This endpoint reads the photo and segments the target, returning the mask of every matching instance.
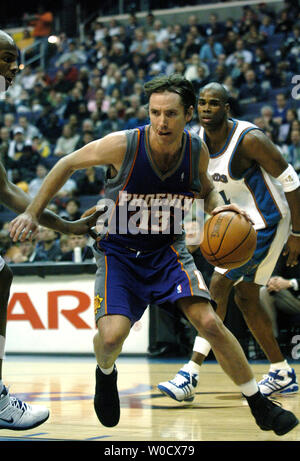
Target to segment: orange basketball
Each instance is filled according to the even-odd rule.
[[[203,240],[200,246],[203,255],[209,263],[217,267],[229,269],[233,269],[242,266],[251,259],[256,247],[256,233],[251,223],[244,217],[240,214],[232,211],[224,211],[213,216],[206,221],[204,228]]]

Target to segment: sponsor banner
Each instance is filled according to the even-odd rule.
[[[6,353],[93,353],[93,337],[96,332],[94,317],[94,276],[85,275],[70,275],[48,276],[44,278],[36,276],[15,276],[12,286],[8,308],[8,319],[6,339]],[[146,353],[148,348],[149,310],[147,309],[140,321],[133,326],[129,335],[124,344],[122,353]]]

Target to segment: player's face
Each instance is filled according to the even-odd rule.
[[[191,120],[193,112],[193,107],[191,107],[186,114],[181,101],[181,97],[178,94],[167,91],[162,93],[153,93],[150,98],[149,103],[149,111],[151,126],[154,132],[156,140],[159,144],[172,143],[179,139],[181,140],[182,134],[186,124]]]
[[[220,126],[227,117],[229,105],[224,103],[221,97],[217,91],[211,90],[205,90],[200,93],[198,101],[198,113],[200,124],[205,128],[215,128]]]
[[[12,45],[8,43],[4,43],[0,42],[0,78],[4,77],[5,86],[4,90],[7,90],[12,84],[18,70],[18,66],[17,62],[18,54],[17,49]],[[4,91],[2,87],[0,90]],[[1,80],[0,83],[1,85]]]

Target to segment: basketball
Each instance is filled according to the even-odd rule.
[[[242,266],[250,260],[256,248],[256,233],[251,223],[242,215],[233,211],[225,211],[217,214],[208,219],[204,226],[203,240],[200,246],[201,251],[206,260],[211,264],[217,267],[229,269],[233,269]]]

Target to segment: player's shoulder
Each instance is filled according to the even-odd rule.
[[[270,144],[271,142],[270,140],[264,132],[263,130],[256,126],[251,124],[247,130],[245,130],[245,133],[240,143],[240,148],[245,149],[249,149],[253,150],[253,149],[262,147]]]

